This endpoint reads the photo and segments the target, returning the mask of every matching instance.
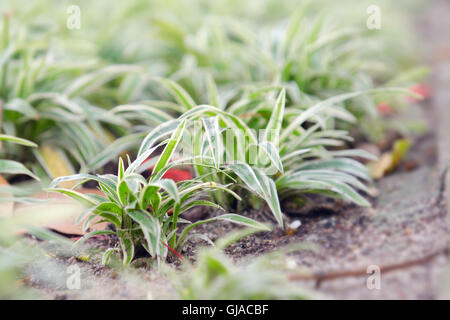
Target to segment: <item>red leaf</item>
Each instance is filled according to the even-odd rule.
[[[391,107],[388,103],[384,102],[383,103],[379,103],[377,106],[378,110],[381,115],[389,115],[393,113],[393,111]]]
[[[163,176],[163,178],[170,179],[174,180],[176,182],[192,179],[192,175],[191,174],[188,170],[174,169],[169,169]]]
[[[181,169],[170,169],[161,177],[166,179],[170,179],[176,182],[184,181],[185,180],[189,180],[193,178],[191,173],[189,170]],[[148,169],[150,173],[151,172],[153,171],[154,166],[152,166]],[[144,161],[144,163],[150,160],[150,158],[148,158],[148,159]]]
[[[418,84],[409,88],[409,90],[421,96],[422,96],[423,99],[429,98],[431,94],[431,90],[429,86],[425,84]],[[410,102],[414,102],[420,100],[413,97],[407,96],[406,99]]]

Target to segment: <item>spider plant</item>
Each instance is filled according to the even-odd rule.
[[[5,101],[3,131],[37,142],[41,148],[35,154],[47,175],[54,177],[79,170],[85,172],[97,170],[120,153],[138,145],[146,130],[142,125],[153,127],[185,111],[184,105],[175,105],[147,74],[150,69],[153,76],[169,77],[182,85],[197,103],[209,103],[209,89],[214,82],[219,100],[212,104],[236,114],[251,113],[257,108],[264,106],[251,99],[248,105],[244,102],[256,87],[287,87],[288,105],[301,110],[338,93],[368,89],[386,81],[381,75],[396,73],[407,66],[389,64],[393,59],[383,59],[383,63],[372,63],[379,60],[379,50],[370,44],[384,45],[389,42],[373,38],[374,34],[354,27],[358,19],[333,19],[332,15],[317,16],[318,3],[301,3],[288,22],[283,19],[297,4],[291,1],[279,2],[268,1],[263,5],[254,1],[245,4],[218,2],[213,4],[198,1],[188,6],[177,0],[170,4],[163,1],[148,2],[135,0],[113,5],[108,0],[89,3],[82,0],[83,24],[82,30],[70,31],[65,26],[64,5],[45,1],[24,6],[24,1],[5,1],[5,8],[16,9],[18,20],[30,22],[23,26],[6,16],[2,27],[1,94]],[[361,112],[373,114],[375,102],[367,96],[343,102],[359,117]],[[113,27],[97,17],[98,13],[112,9]],[[9,151],[8,156],[30,161],[30,156],[21,149]],[[127,136],[112,144],[116,136]],[[112,113],[103,111],[118,106]],[[170,18],[175,15],[183,18],[175,20]],[[139,34],[139,40],[134,40],[134,34]],[[245,105],[235,106],[236,100]],[[177,11],[191,13],[177,15]],[[193,18],[206,15],[205,19]]]
[[[386,89],[357,92],[339,95],[322,101],[301,111],[294,108],[286,108],[286,90],[281,90],[276,100],[272,100],[272,107],[256,109],[249,120],[211,105],[195,106],[187,92],[174,83],[170,83],[175,89],[178,99],[190,108],[179,119],[200,120],[202,124],[192,135],[192,153],[195,157],[194,161],[197,174],[206,181],[219,181],[223,184],[231,183],[229,176],[221,172],[206,174],[210,168],[202,166],[206,163],[218,169],[231,171],[239,182],[231,187],[245,199],[244,204],[258,207],[259,199],[263,199],[268,205],[279,225],[283,227],[283,219],[279,199],[285,199],[295,194],[316,193],[366,206],[371,205],[355,190],[361,190],[369,194],[368,188],[360,181],[371,182],[366,167],[352,158],[361,158],[374,159],[373,155],[361,150],[348,150],[345,143],[352,140],[347,131],[335,129],[335,119],[355,121],[354,117],[341,105],[343,101],[366,94],[406,92],[400,89]],[[233,200],[219,193],[215,200],[228,208]],[[262,100],[264,107],[269,103],[271,97],[266,95]]]
[[[103,262],[107,263],[111,254],[120,251],[125,265],[130,264],[135,254],[136,248],[143,247],[151,257],[159,262],[164,261],[169,251],[179,256],[178,252],[183,248],[189,238],[188,233],[195,227],[201,224],[218,220],[225,220],[253,227],[262,230],[270,230],[268,227],[251,219],[235,214],[225,214],[192,223],[179,217],[185,211],[195,206],[202,205],[221,209],[221,207],[199,197],[212,191],[219,191],[227,193],[240,200],[239,196],[229,189],[227,185],[211,182],[204,182],[199,179],[184,181],[177,184],[174,181],[162,178],[163,174],[174,165],[169,162],[182,137],[186,124],[186,120],[170,123],[174,130],[158,127],[150,132],[141,146],[141,151],[135,161],[129,162],[126,170],[121,157],[117,175],[97,175],[79,174],[55,179],[50,186],[49,191],[63,193],[85,204],[88,208],[84,214],[80,215],[79,222],[83,221],[84,230],[88,230],[91,225],[101,222],[110,222],[114,227],[114,231],[109,230],[91,231],[78,241],[83,241],[90,237],[101,234],[115,234],[119,240],[120,248],[110,248],[104,254]],[[80,180],[79,185],[91,180],[97,181],[103,195],[82,194],[73,189],[55,188],[60,182]],[[138,173],[139,166],[161,145],[165,146],[148,180]],[[171,132],[171,136],[168,140],[158,143],[161,138]],[[187,224],[183,230],[179,230],[179,223]]]
[[[188,23],[182,19],[158,18],[155,25],[165,46],[169,47],[167,60],[171,62],[173,72],[168,74],[169,79],[177,81],[198,104],[210,103],[210,86],[214,83],[217,100],[213,105],[236,114],[250,113],[262,106],[253,99],[246,103],[254,88],[287,87],[288,106],[301,110],[338,94],[367,90],[380,86],[391,87],[409,86],[426,75],[426,68],[400,62],[415,60],[400,44],[392,45],[392,39],[407,39],[404,26],[388,28],[400,30],[395,37],[383,29],[376,34],[360,23],[360,14],[369,5],[361,4],[357,6],[363,10],[348,10],[350,5],[345,6],[340,4],[336,7],[326,1],[305,1],[300,4],[287,21],[282,19],[254,21],[248,16],[244,19],[204,12],[206,16],[200,24]],[[394,105],[404,105],[403,96],[365,95],[342,102],[346,109],[366,124],[376,120],[378,116],[377,103],[388,101]],[[390,5],[391,21],[399,18],[398,7]],[[325,3],[336,9],[325,13],[318,13]],[[289,4],[285,2],[279,5],[284,14],[288,13]],[[347,122],[339,122],[339,126],[345,129],[351,128]],[[368,135],[364,128],[359,128]]]
[[[138,66],[105,64],[94,57],[86,62],[83,57],[63,50],[59,46],[59,42],[51,38],[51,32],[34,32],[14,19],[12,15],[4,14],[0,38],[2,50],[0,62],[0,97],[4,102],[2,109],[3,116],[2,131],[8,134],[31,140],[40,146],[31,154],[20,147],[12,147],[2,152],[5,157],[18,159],[22,162],[35,162],[36,157],[40,165],[34,165],[34,171],[42,177],[56,177],[73,173],[77,171],[86,172],[101,168],[104,164],[116,158],[119,153],[131,147],[129,142],[119,141],[116,145],[115,152],[103,156],[98,163],[96,156],[115,140],[116,135],[126,135],[136,132],[133,122],[120,114],[120,107],[116,113],[107,110],[121,103],[128,103],[130,96],[129,76],[141,77],[144,71]],[[148,127],[159,123],[163,120],[153,117],[148,121],[140,121]]]

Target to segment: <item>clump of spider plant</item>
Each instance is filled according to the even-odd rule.
[[[263,230],[270,230],[268,227],[251,219],[235,214],[225,214],[192,223],[179,216],[187,210],[198,205],[210,206],[219,209],[218,205],[199,197],[212,191],[219,191],[228,193],[240,200],[239,196],[232,191],[225,185],[213,182],[204,182],[199,179],[194,179],[176,183],[171,180],[162,178],[165,172],[174,165],[169,162],[181,138],[186,125],[186,121],[179,121],[169,140],[158,143],[160,136],[160,128],[153,130],[144,141],[144,147],[134,162],[129,161],[126,169],[124,163],[120,158],[117,175],[97,175],[81,174],[57,178],[52,182],[49,191],[63,193],[81,202],[87,206],[87,212],[79,216],[79,221],[85,219],[83,224],[85,231],[94,224],[105,222],[112,223],[114,230],[101,230],[89,232],[78,241],[83,241],[92,236],[104,234],[112,234],[117,236],[120,246],[116,248],[110,248],[104,253],[103,262],[107,263],[112,253],[120,253],[125,265],[130,264],[138,247],[143,247],[151,257],[159,262],[165,260],[169,251],[180,257],[179,253],[189,238],[188,234],[193,228],[201,224],[218,220],[225,220],[254,227]],[[90,180],[96,181],[104,195],[82,194],[73,189],[55,188],[61,182],[81,179],[80,185]],[[138,173],[138,167],[161,145],[165,146],[148,180]],[[179,224],[186,224],[183,230],[179,230]]]
[[[259,125],[249,124],[239,117],[214,106],[204,105],[194,107],[182,115],[181,119],[201,119],[202,127],[192,133],[193,144],[194,166],[200,177],[206,181],[213,179],[224,184],[231,183],[230,175],[239,181],[229,186],[243,198],[245,203],[255,207],[260,199],[266,202],[280,226],[283,226],[283,218],[279,199],[295,194],[301,196],[307,193],[315,193],[352,202],[362,206],[371,205],[356,190],[369,191],[360,180],[370,181],[369,173],[363,164],[349,158],[354,157],[374,158],[369,153],[359,150],[332,150],[331,147],[345,147],[345,141],[351,140],[346,131],[334,129],[332,125],[333,115],[349,115],[339,107],[337,103],[364,93],[360,92],[341,95],[322,101],[302,112],[294,112],[285,106],[285,91],[281,90],[276,100],[272,102],[272,110],[267,119],[256,114],[255,118],[261,120]],[[227,195],[219,194],[214,199],[225,206],[230,203]],[[209,166],[205,166],[204,160]]]
[[[170,19],[162,15],[154,25],[162,41],[173,50],[164,51],[171,54],[161,60],[170,59],[173,72],[166,76],[178,83],[184,90],[166,84],[170,91],[175,93],[175,100],[186,110],[197,104],[210,104],[242,118],[252,129],[265,124],[258,115],[268,115],[271,110],[261,93],[274,88],[286,88],[286,103],[291,115],[298,114],[320,102],[336,95],[374,89],[378,87],[409,87],[423,80],[427,73],[427,68],[417,66],[417,59],[409,54],[415,50],[405,50],[415,41],[408,41],[407,23],[400,23],[381,32],[372,32],[360,23],[359,9],[348,3],[340,4],[336,7],[329,1],[305,1],[300,4],[292,4],[286,11],[286,3],[272,4],[284,12],[276,20],[253,21],[249,16],[236,18],[220,15],[208,18],[208,10],[204,13],[206,17],[200,24],[187,29],[183,24],[183,19]],[[372,142],[377,142],[383,139],[389,131],[395,130],[411,134],[418,129],[424,130],[424,124],[387,120],[380,111],[380,105],[387,104],[397,111],[405,110],[407,105],[404,92],[393,95],[362,95],[340,102],[343,108],[355,121],[350,122],[337,118],[330,120],[336,129],[357,132],[359,136]],[[386,3],[391,16],[387,20],[391,23],[407,16],[405,7]],[[184,99],[179,96],[185,90],[193,99]],[[178,32],[166,32],[168,27]],[[329,11],[322,8],[334,8]]]
[[[106,110],[120,103],[128,102],[127,98],[122,97],[120,86],[130,74],[135,75],[143,72],[137,65],[105,65],[100,63],[96,57],[78,57],[75,53],[66,51],[59,54],[58,41],[50,41],[51,35],[44,29],[34,32],[32,27],[22,23],[11,14],[4,14],[0,23],[0,47],[2,51],[2,58],[0,62],[0,97],[3,101],[0,129],[4,133],[36,142],[40,146],[31,152],[19,146],[11,147],[0,154],[8,158],[32,163],[34,171],[41,177],[55,177],[74,173],[78,167],[81,172],[87,172],[100,168],[130,146],[129,141],[120,141],[115,146],[114,152],[104,149],[114,140],[116,135],[125,135],[133,131],[133,123],[120,114],[111,113]],[[139,139],[135,139],[134,147],[139,144]]]
[[[224,108],[230,107],[237,96],[250,85],[261,84],[265,86],[286,86],[290,87],[289,96],[293,105],[303,106],[307,102],[314,103],[340,93],[371,89],[380,86],[408,86],[425,76],[419,68],[411,68],[411,63],[407,63],[415,60],[410,51],[401,49],[408,44],[408,32],[401,23],[392,28],[374,33],[360,24],[360,10],[348,3],[335,6],[329,1],[305,1],[300,4],[277,3],[272,5],[284,12],[275,20],[268,19],[256,22],[246,15],[237,19],[229,16],[214,15],[208,18],[210,12],[204,12],[205,17],[196,27],[185,28],[183,19],[171,19],[163,15],[154,22],[154,27],[162,42],[172,50],[162,51],[169,54],[160,56],[161,61],[170,59],[172,71],[171,79],[176,80],[191,94],[196,102],[205,103],[207,97],[204,93],[209,84],[201,78],[206,74],[210,75],[219,85],[218,92],[227,92],[226,97],[220,101]],[[380,102],[377,97],[361,97],[360,99],[346,101],[346,107],[360,117],[372,117],[376,115],[376,103]],[[389,5],[389,13],[395,15],[388,20],[392,23],[396,14],[406,15],[404,6]],[[390,30],[397,30],[395,37]],[[329,12],[322,7],[333,8]]]
[[[177,98],[187,109],[179,119],[199,120],[201,124],[192,134],[192,152],[194,160],[194,166],[199,176],[208,181],[213,179],[224,184],[231,183],[230,174],[237,181],[230,187],[245,200],[239,204],[260,208],[261,200],[266,202],[280,226],[283,226],[283,216],[279,201],[291,197],[302,197],[306,194],[318,194],[354,203],[361,206],[371,205],[358,191],[370,193],[366,186],[371,180],[368,170],[363,164],[353,158],[375,159],[374,155],[362,150],[350,149],[347,144],[353,140],[348,131],[336,128],[336,121],[357,122],[356,118],[341,104],[350,99],[368,95],[408,93],[409,91],[399,88],[384,88],[340,94],[318,102],[306,108],[298,109],[288,105],[285,88],[271,87],[254,90],[252,95],[242,100],[235,101],[234,108],[224,110],[213,103],[219,99],[211,99],[211,105],[202,105],[196,106],[189,94],[178,84],[165,80]],[[232,199],[219,193],[214,200],[224,206],[229,206]],[[215,173],[210,172],[211,168],[223,170]],[[274,90],[280,91],[277,96],[272,95]],[[211,167],[205,166],[204,160]]]

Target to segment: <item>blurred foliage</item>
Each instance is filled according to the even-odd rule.
[[[135,0],[123,2],[100,1],[4,1],[0,4],[0,12],[4,13],[1,30],[1,95],[5,102],[3,132],[31,140],[43,147],[32,155],[20,147],[3,150],[7,157],[31,163],[38,161],[43,169],[33,168],[41,176],[57,177],[58,172],[96,171],[123,151],[139,145],[139,136],[118,141],[100,164],[92,159],[116,138],[144,131],[178,114],[183,110],[167,102],[173,99],[154,78],[163,77],[177,81],[199,105],[208,101],[208,78],[217,84],[218,107],[229,108],[237,99],[246,98],[249,87],[286,86],[288,105],[302,109],[340,93],[365,90],[380,86],[408,86],[421,78],[425,71],[413,68],[418,59],[417,48],[409,30],[409,14],[422,1],[361,1],[356,4],[350,1],[252,1],[151,1]],[[376,117],[376,102],[396,99],[397,104],[403,103],[398,98],[361,96],[344,103],[359,119]],[[136,104],[153,114],[157,108],[162,115],[137,118],[120,112],[106,112],[114,106]],[[382,11],[382,30],[368,30],[365,25],[367,17],[366,9],[369,4],[379,5]],[[69,30],[66,25],[69,5],[78,5],[81,10],[81,30]],[[261,101],[249,101],[253,107],[261,106]]]
[[[201,248],[195,265],[186,262],[181,272],[174,272],[169,269],[166,273],[182,299],[195,300],[259,300],[270,299],[274,300],[291,299],[307,300],[312,299],[324,299],[324,296],[312,290],[303,289],[300,285],[293,284],[288,278],[288,272],[292,270],[292,263],[296,269],[293,259],[288,257],[286,253],[302,250],[315,250],[314,247],[298,244],[293,247],[283,249],[277,252],[268,253],[240,263],[234,263],[222,252],[227,246],[254,231],[243,230],[229,234],[223,238],[212,248]]]

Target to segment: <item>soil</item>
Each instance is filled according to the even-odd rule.
[[[302,224],[297,230],[288,232],[276,228],[271,232],[265,232],[246,237],[228,247],[225,252],[236,262],[244,265],[249,259],[291,244],[306,243],[314,246],[318,250],[300,250],[289,254],[291,260],[295,262],[299,273],[313,275],[294,282],[293,284],[317,290],[329,297],[341,299],[432,299],[439,298],[442,291],[442,276],[447,267],[448,228],[447,217],[445,175],[438,165],[442,150],[438,149],[438,140],[435,130],[438,118],[433,100],[411,106],[419,117],[427,119],[430,129],[427,134],[416,138],[412,147],[400,168],[374,185],[379,194],[372,201],[372,208],[361,208],[340,202],[314,197],[315,206],[289,213],[286,221],[300,220]],[[74,264],[80,267],[83,278],[83,290],[68,290],[62,285],[43,285],[36,276],[39,272],[31,270],[27,282],[51,299],[152,299],[177,297],[169,281],[156,271],[145,267],[135,269],[132,274],[117,273],[114,269],[100,266],[95,260],[84,261],[67,255],[57,255],[56,261],[63,266]],[[235,229],[235,225],[225,222],[200,225],[194,232],[203,233],[213,241]],[[432,18],[440,12],[450,12],[450,4],[444,1],[435,1],[433,7],[421,18],[421,24],[433,28]],[[369,275],[367,268],[375,265],[382,269],[380,289],[370,290],[366,284]],[[274,222],[267,210],[258,211],[250,210],[242,213],[259,221]],[[195,254],[199,247],[206,243],[190,242],[182,254],[187,258],[195,261]],[[89,243],[100,250],[108,245],[108,239],[98,239]],[[216,212],[196,212],[197,218],[217,214]],[[333,272],[339,276],[325,277]]]

